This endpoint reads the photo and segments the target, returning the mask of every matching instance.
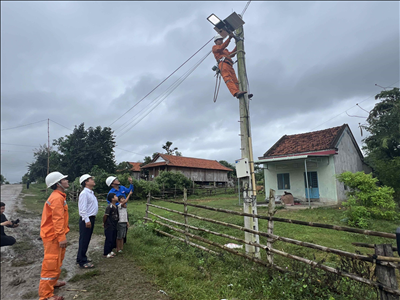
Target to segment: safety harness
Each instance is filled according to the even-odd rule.
[[[213,101],[216,102],[219,92],[221,80],[222,74],[221,76],[223,64],[221,64],[221,70],[219,67],[220,62],[225,62],[226,57],[225,56],[218,60],[217,61],[217,65],[213,66],[211,69],[217,73],[214,75],[216,78],[216,82],[214,92]],[[237,61],[236,59],[236,61],[232,63],[232,68]]]

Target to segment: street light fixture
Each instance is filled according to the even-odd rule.
[[[230,15],[224,20],[219,19],[215,14],[211,14],[207,19],[210,23],[214,25],[214,30],[224,38],[231,33],[234,33],[235,30],[241,27],[245,23],[239,15],[235,12],[234,12]],[[234,35],[234,36],[236,40],[240,40],[240,38]]]

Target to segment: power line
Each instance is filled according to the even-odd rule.
[[[212,51],[209,51],[206,55],[189,70],[172,84],[165,92],[157,98],[151,103],[150,103],[149,107],[153,104],[154,104],[152,108],[146,113],[139,118],[136,123],[134,123],[131,127],[117,137],[121,137],[124,135],[128,132],[142,120],[149,114],[160,104],[181,84],[182,84],[185,79],[205,60]],[[134,118],[130,123],[134,122],[135,120]],[[161,99],[157,101],[158,98],[160,98]],[[169,91],[167,90],[170,89]]]
[[[184,79],[186,79],[190,73],[194,71],[194,70],[199,64],[199,62],[197,62],[194,67],[190,69],[179,78],[172,84],[161,94],[152,101],[148,106],[137,113],[137,117],[138,116],[148,108],[155,103],[154,107],[145,115],[137,122],[123,133],[118,137],[120,137],[132,128],[146,116],[157,106],[170,94],[182,83]],[[136,119],[132,119],[124,124],[128,123],[128,126],[133,123]],[[208,52],[206,56],[200,60],[200,64],[211,52],[212,51]],[[155,104],[158,100],[158,104]],[[161,101],[158,99],[162,99]]]
[[[46,119],[43,120],[31,123],[18,126],[4,129],[0,129],[3,130],[1,131],[14,129],[18,128],[31,125],[46,121],[48,120]]]
[[[0,144],[9,145],[17,146],[30,147],[36,147],[38,146],[28,145],[14,144],[6,143],[2,143]]]
[[[147,155],[137,153],[132,151],[126,150],[118,147],[114,147],[117,149],[122,150],[124,151],[133,153],[138,155],[145,156]]]
[[[69,131],[74,131],[72,129],[68,128],[65,126],[56,122],[57,121],[53,121],[52,119],[49,119],[49,120],[58,125],[65,128],[66,129],[71,130]]]
[[[13,152],[24,153],[32,153],[34,152],[20,151],[9,150],[1,149],[1,151],[6,152],[11,152],[15,153]]]
[[[347,111],[357,106],[361,103],[367,101],[365,100],[369,100],[371,97],[375,97],[374,96],[370,96],[365,99],[357,103],[351,107],[342,112],[326,121],[311,129],[311,131],[326,123],[343,114],[343,113],[347,113]],[[391,86],[400,82],[400,81],[398,81],[390,85]]]
[[[140,100],[129,109],[123,114],[110,124],[109,127],[112,125],[124,116],[142,101],[155,90],[168,79],[175,73],[184,65],[191,59],[207,45],[214,39],[212,38],[198,50],[183,63],[174,71],[160,83],[147,94]]]
[[[248,1],[244,9],[241,14],[242,19],[244,15],[244,14],[246,11],[251,2],[251,1],[252,0]]]

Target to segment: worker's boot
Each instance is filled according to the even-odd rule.
[[[253,94],[248,94],[248,97],[249,99],[253,97]]]
[[[238,98],[243,95],[247,93],[246,91],[239,91],[238,94],[237,92],[235,96]]]

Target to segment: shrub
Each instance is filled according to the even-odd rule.
[[[192,186],[192,181],[185,176],[180,172],[161,171],[159,175],[159,176],[156,177],[154,181],[161,187],[162,187],[164,183],[164,189],[174,189],[176,184],[176,188],[183,191],[183,188],[188,188]]]
[[[395,209],[396,205],[393,199],[394,190],[391,187],[385,186],[380,187],[377,185],[378,179],[372,177],[372,174],[366,174],[363,172],[358,172],[354,173],[350,172],[345,172],[337,176],[338,180],[351,189],[347,192],[348,200],[342,204],[348,209],[344,212],[348,220],[348,224],[352,226],[363,227],[367,227],[368,223],[368,219],[372,218],[377,219],[394,220],[397,216]]]

